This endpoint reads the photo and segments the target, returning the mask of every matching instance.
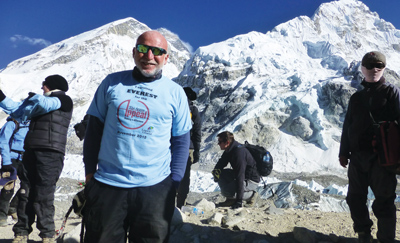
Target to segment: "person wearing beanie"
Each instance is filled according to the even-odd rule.
[[[348,173],[349,185],[346,200],[350,210],[351,217],[354,223],[353,227],[359,238],[359,242],[372,242],[371,228],[373,224],[366,204],[369,186],[376,197],[371,208],[378,220],[378,224],[377,239],[381,242],[386,242],[390,243],[395,242],[396,218],[396,208],[394,202],[396,196],[396,192],[397,181],[395,172],[389,170],[385,167],[380,165],[377,153],[373,145],[374,141],[374,123],[379,123],[382,121],[395,121],[400,122],[400,92],[398,88],[391,84],[385,82],[384,73],[386,66],[386,59],[385,55],[377,51],[372,51],[365,54],[361,62],[361,71],[364,77],[362,84],[364,89],[353,94],[350,98],[346,115],[344,120],[339,153],[339,161],[341,166],[348,169]]]
[[[200,156],[201,134],[201,118],[198,109],[194,104],[193,101],[197,99],[197,95],[195,91],[194,91],[189,87],[184,87],[184,90],[188,99],[190,111],[190,114],[192,122],[192,128],[190,132],[190,140],[189,155],[184,176],[182,179],[177,192],[176,207],[180,209],[185,205],[186,199],[189,192],[190,182],[190,177],[191,165],[199,162]]]
[[[47,77],[46,77],[44,82],[42,83],[43,87],[45,86],[51,91],[57,90],[67,92],[69,88],[68,85],[68,84],[64,77],[63,77],[59,75],[52,75]]]
[[[68,83],[61,75],[53,75],[45,78],[42,84],[43,95],[29,93],[28,98],[21,102],[15,102],[9,98],[0,90],[0,106],[5,112],[18,121],[30,120],[29,130],[24,141],[24,146],[25,152],[18,173],[21,183],[19,194],[19,200],[17,208],[17,214],[18,220],[13,229],[15,236],[13,242],[28,242],[28,237],[32,230],[32,224],[36,221],[37,227],[44,242],[55,242],[54,205],[54,195],[57,182],[62,171],[67,139],[67,134],[73,110],[73,100],[65,93],[68,89]],[[42,178],[39,180],[34,178]]]

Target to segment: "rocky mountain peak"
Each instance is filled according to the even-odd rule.
[[[199,93],[198,104],[203,116],[203,126],[208,128],[202,133],[205,137],[205,161],[212,166],[217,160],[220,154],[215,145],[215,135],[224,130],[228,130],[236,134],[238,142],[248,141],[266,146],[278,160],[275,168],[279,171],[291,172],[309,168],[337,173],[343,172],[337,161],[342,124],[347,108],[348,99],[359,87],[362,77],[360,70],[360,60],[367,51],[378,50],[386,54],[388,62],[388,67],[385,76],[395,84],[399,82],[398,78],[400,53],[397,46],[400,41],[399,30],[394,29],[393,25],[379,18],[378,14],[371,12],[364,3],[354,0],[340,0],[322,4],[312,17],[301,16],[279,25],[265,34],[256,32],[236,36],[225,41],[199,48],[186,64],[176,81],[184,86],[194,87]]]

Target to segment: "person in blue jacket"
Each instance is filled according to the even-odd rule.
[[[18,176],[21,182],[21,187],[18,194],[19,200],[17,211],[18,221],[13,228],[15,236],[13,242],[23,243],[28,241],[28,235],[33,231],[32,226],[36,218],[36,226],[40,231],[39,235],[43,240],[43,242],[55,242],[54,205],[54,195],[57,182],[62,171],[67,139],[67,135],[73,109],[73,101],[66,93],[69,89],[68,84],[64,77],[57,75],[52,75],[45,78],[42,83],[43,95],[30,93],[28,98],[21,102],[16,102],[9,98],[0,90],[0,107],[13,118],[19,121],[30,120],[29,130],[25,138],[24,145],[25,150],[21,166],[18,172]]]
[[[136,65],[134,69],[110,74],[102,82],[98,88],[87,112],[90,116],[86,132],[83,151],[86,177],[84,222],[86,228],[84,242],[125,243],[129,237],[129,242],[168,242],[170,231],[170,225],[175,208],[175,193],[184,174],[189,153],[191,122],[188,102],[183,88],[162,74],[162,69],[168,59],[168,44],[164,36],[156,31],[147,31],[140,35],[133,50],[133,57]]]
[[[3,187],[0,193],[0,226],[7,226],[7,218],[9,211],[13,214],[17,212],[15,207],[10,207],[10,202],[12,198],[12,205],[16,205],[18,201],[18,197],[16,196],[13,198],[17,172],[19,166],[21,162],[24,151],[23,145],[25,137],[29,129],[29,121],[18,123],[15,119],[8,117],[6,122],[3,126],[0,131],[0,154],[2,159],[1,164],[1,168],[0,170],[2,174],[9,172],[9,177],[4,178],[2,175],[2,180],[7,183],[0,183]],[[10,180],[6,182],[7,178]]]

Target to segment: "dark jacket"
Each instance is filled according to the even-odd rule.
[[[192,128],[190,132],[190,146],[189,148],[194,150],[194,159],[193,163],[198,162],[199,158],[199,154],[201,143],[201,118],[199,112],[197,108],[193,103],[192,101],[189,101],[189,106],[191,114],[192,124]]]
[[[362,82],[364,89],[353,94],[350,99],[346,116],[344,121],[340,147],[340,156],[345,156],[349,157],[352,152],[368,151],[372,151],[372,141],[374,133],[373,123],[369,111],[370,111],[373,117],[376,122],[383,121],[399,121],[400,115],[400,102],[399,89],[391,84],[385,83],[385,79],[382,77],[378,82],[374,83]]]
[[[60,99],[61,103],[61,107],[57,110],[48,113],[43,115],[37,116],[32,118],[29,128],[29,132],[26,134],[24,149],[48,149],[60,152],[65,154],[65,150],[67,139],[67,135],[68,129],[72,115],[73,107],[73,103],[70,97],[66,95],[62,90],[58,92],[53,92],[50,97],[56,97]]]
[[[260,182],[260,177],[257,171],[256,166],[256,162],[248,150],[241,144],[236,141],[234,141],[230,147],[226,150],[224,152],[214,168],[223,170],[222,169],[227,166],[228,163],[230,163],[234,172],[236,177],[237,187],[237,199],[242,201],[244,190],[243,184],[245,180],[251,180],[255,182]]]

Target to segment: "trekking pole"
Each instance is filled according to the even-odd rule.
[[[66,224],[68,218],[73,209],[73,206],[71,206],[65,215],[65,216],[60,229],[58,230],[56,230],[56,241],[62,237],[63,235],[63,234]]]

